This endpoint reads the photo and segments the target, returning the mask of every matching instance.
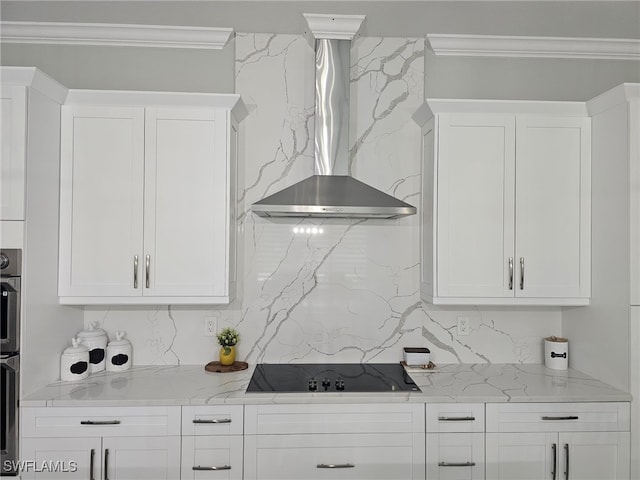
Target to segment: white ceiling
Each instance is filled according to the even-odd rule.
[[[36,21],[118,23],[223,27],[230,27],[239,32],[274,33],[301,33],[307,28],[301,13],[366,14],[366,19],[361,34],[368,36],[422,36],[428,33],[443,33],[628,38],[640,38],[640,0],[628,1],[566,1],[562,0],[528,1],[386,0],[316,1],[284,0],[279,1],[263,0],[246,1],[240,0],[161,1],[157,0],[129,1],[122,0],[110,1],[89,0],[60,1],[3,0],[0,4],[0,19],[7,21]]]

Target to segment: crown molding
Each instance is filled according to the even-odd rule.
[[[590,117],[603,112],[617,105],[627,103],[633,100],[637,101],[640,97],[640,83],[623,83],[587,101],[587,106]]]
[[[64,103],[68,93],[68,89],[64,86],[37,68],[32,67],[0,66],[0,83],[4,86],[12,85],[28,87],[37,90],[60,104]]]
[[[602,59],[607,60],[640,60],[640,39],[586,38],[513,36],[462,35],[448,34],[427,34],[427,39],[433,52],[437,55],[450,56],[509,57],[544,58]]]
[[[313,36],[317,39],[329,39],[352,40],[359,30],[366,16],[364,15],[341,15],[319,14],[314,14],[302,13],[305,19]]]
[[[233,32],[233,28],[216,28],[150,25],[83,23],[31,22],[24,22],[2,21],[0,25],[0,40],[4,43],[26,43],[49,44],[119,46],[177,48],[202,49],[222,49],[229,40]]]

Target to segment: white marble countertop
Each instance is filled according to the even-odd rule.
[[[450,364],[438,367],[434,370],[410,374],[422,392],[356,393],[335,392],[273,394],[267,393],[245,393],[253,368],[241,372],[223,373],[211,373],[196,365],[176,366],[139,366],[125,372],[115,373],[101,372],[79,382],[54,382],[21,400],[22,407],[47,406],[120,406],[165,405],[250,404],[281,403],[376,403],[399,402],[432,403],[455,402],[562,402],[597,401],[631,401],[631,395],[575,370],[556,371],[537,364]]]

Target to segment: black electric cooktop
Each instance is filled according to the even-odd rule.
[[[420,391],[418,387],[400,364],[375,363],[367,364],[352,363],[344,364],[257,364],[246,392],[297,393],[307,392],[311,393],[326,392],[387,392]]]

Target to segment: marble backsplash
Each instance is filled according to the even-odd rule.
[[[269,220],[249,213],[250,203],[313,174],[314,51],[303,37],[290,35],[240,34],[236,36],[236,88],[251,112],[241,125],[241,160],[238,173],[239,249],[239,296],[231,305],[222,307],[86,307],[85,322],[98,321],[112,337],[117,330],[125,330],[134,347],[135,365],[203,364],[216,358],[218,348],[214,337],[204,337],[204,317],[216,317],[219,328],[234,326],[240,331],[239,358],[252,362],[394,362],[402,359],[402,346],[428,346],[435,363],[542,363],[542,337],[560,333],[560,309],[554,308],[440,307],[421,303],[419,296],[419,217],[412,216],[394,220],[300,219]],[[410,118],[423,100],[425,43],[423,39],[360,37],[354,41],[352,52],[350,172],[355,177],[419,207],[420,131]],[[470,318],[470,335],[457,336],[457,316]]]

